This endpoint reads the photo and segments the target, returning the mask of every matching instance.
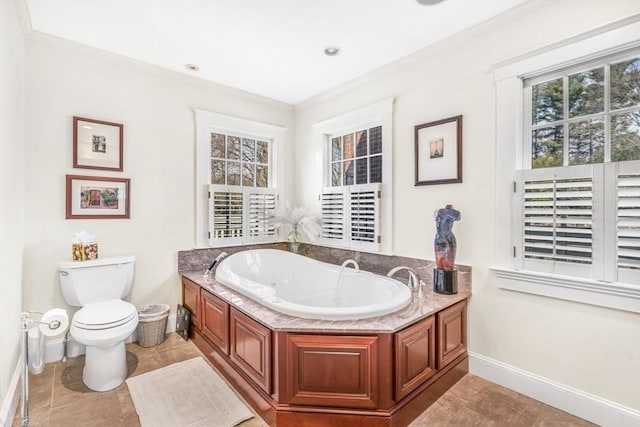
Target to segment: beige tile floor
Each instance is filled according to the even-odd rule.
[[[30,375],[29,412],[29,425],[35,427],[141,426],[125,383],[110,392],[96,393],[89,390],[81,381],[84,356],[49,364],[41,375]],[[468,374],[412,423],[411,427],[454,426],[534,426],[539,427],[588,426],[592,424],[478,377]],[[127,359],[130,377],[178,362],[203,355],[191,342],[184,341],[178,334],[171,334],[163,344],[149,348],[143,348],[133,343],[127,345]],[[257,417],[241,424],[240,427],[256,427],[266,425]],[[21,414],[19,409],[12,426],[20,427]]]

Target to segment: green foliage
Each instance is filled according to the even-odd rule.
[[[113,202],[117,201],[117,191],[106,190],[102,190],[101,195],[102,199],[107,206],[110,206]]]
[[[605,66],[596,68],[537,84],[532,87],[532,125],[555,123],[547,128],[538,128],[532,132],[532,168],[559,166],[563,165],[563,152],[565,141],[568,145],[569,165],[600,163],[604,161],[605,141],[605,119],[610,121],[611,161],[640,160],[640,57],[610,65],[610,115],[605,115],[604,95],[605,91]],[[568,135],[562,135],[566,121],[564,115],[564,102],[568,103],[569,119],[591,116],[587,119],[568,122]],[[616,114],[617,109],[639,107],[634,110]],[[565,77],[567,82],[567,94],[563,93],[563,84]]]

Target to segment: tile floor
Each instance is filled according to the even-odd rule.
[[[98,393],[90,391],[81,381],[84,356],[69,359],[66,363],[59,362],[48,364],[42,374],[30,377],[29,412],[29,425],[35,427],[141,426],[125,383],[110,392]],[[454,426],[554,426],[594,426],[592,424],[478,377],[468,374],[412,423],[411,427]],[[135,376],[167,365],[203,355],[191,342],[184,341],[178,334],[171,334],[163,344],[149,348],[143,348],[134,343],[127,345],[127,360],[129,368],[129,376]],[[239,427],[256,427],[266,425],[259,417],[243,422]],[[20,427],[21,415],[19,408],[12,426]]]

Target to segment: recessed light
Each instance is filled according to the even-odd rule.
[[[434,5],[443,1],[444,0],[416,0],[419,4],[427,6]]]
[[[329,46],[324,49],[324,54],[328,56],[336,56],[340,51],[341,50],[337,47],[333,46]]]
[[[197,65],[193,64],[186,64],[185,67],[187,70],[195,72],[199,71],[199,67]]]

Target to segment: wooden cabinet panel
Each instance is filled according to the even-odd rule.
[[[202,328],[202,333],[226,354],[229,354],[229,305],[219,298],[203,290],[202,293],[202,314],[201,318]]]
[[[462,301],[438,313],[437,314],[437,332],[438,336],[437,365],[437,369],[441,369],[458,357],[466,352],[466,301]]]
[[[341,336],[289,335],[287,339],[286,376],[288,381],[286,403],[305,405],[362,408],[375,408],[377,403],[378,371],[378,357],[377,350],[378,336]]]
[[[271,330],[231,307],[230,316],[230,358],[266,392],[271,394]]]
[[[194,283],[188,279],[183,277],[182,282],[183,283],[182,294],[183,306],[187,308],[191,313],[191,322],[193,326],[199,329],[201,328],[201,287]]]
[[[396,400],[400,400],[435,374],[435,324],[434,317],[432,316],[400,332],[396,333],[394,338],[395,344],[395,387],[394,396]]]

